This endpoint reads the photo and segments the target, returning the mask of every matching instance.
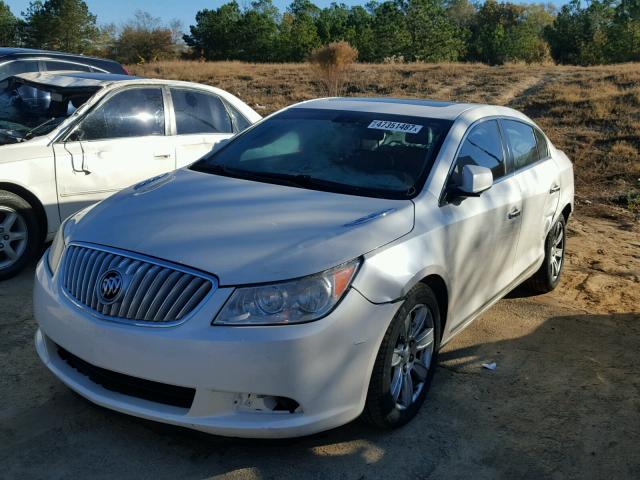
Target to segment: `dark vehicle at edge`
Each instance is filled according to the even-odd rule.
[[[127,70],[117,62],[111,60],[81,55],[50,51],[20,48],[0,48],[0,81],[14,75],[31,72],[58,71],[80,71],[101,73],[128,74]]]

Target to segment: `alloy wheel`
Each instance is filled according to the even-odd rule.
[[[395,346],[391,362],[391,394],[398,409],[403,410],[410,407],[416,400],[424,388],[434,351],[434,320],[430,310],[425,304],[419,304],[414,307],[405,318],[403,327]]]
[[[564,245],[564,229],[562,223],[558,221],[553,228],[551,234],[551,244],[550,259],[551,275],[554,282],[559,277],[563,263]]]
[[[5,206],[0,206],[0,269],[5,269],[14,265],[22,256],[27,248],[28,242],[28,231],[27,224],[23,216],[12,208]]]

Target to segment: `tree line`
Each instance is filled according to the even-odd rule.
[[[305,60],[317,48],[332,42],[345,41],[357,49],[359,62],[411,62],[476,61],[492,64],[518,61],[531,62],[555,61],[559,63],[588,65],[619,62],[640,61],[640,0],[572,0],[558,10],[550,4],[521,4],[488,0],[483,3],[473,3],[469,0],[401,0],[373,1],[361,6],[348,6],[337,2],[321,9],[310,0],[295,0],[281,13],[270,0],[255,0],[243,8],[233,0],[217,8],[199,10],[188,33],[183,36],[179,22],[166,23],[143,12],[137,12],[134,19],[119,27],[114,25],[98,26],[96,18],[83,0],[34,0],[20,18],[16,17],[4,2],[0,0],[0,44],[55,49],[108,56],[126,63],[138,63],[170,58],[187,57],[209,60],[238,60],[254,62],[296,62]]]

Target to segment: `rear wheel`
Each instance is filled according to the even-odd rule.
[[[550,292],[555,289],[559,283],[564,263],[564,259],[566,240],[566,235],[565,230],[566,222],[563,215],[560,216],[549,232],[545,241],[545,257],[543,263],[538,271],[527,281],[527,285],[533,292],[542,294]]]
[[[21,271],[35,255],[40,245],[40,237],[37,219],[30,204],[20,197],[10,192],[0,190],[0,280],[4,280],[12,277]]]
[[[440,336],[440,315],[436,298],[431,289],[423,284],[418,284],[410,292],[388,328],[377,356],[368,392],[363,419],[376,426],[384,428],[394,428],[405,424],[416,415],[424,401],[433,376]]]

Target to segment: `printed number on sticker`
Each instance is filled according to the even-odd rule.
[[[422,129],[422,125],[418,125],[398,122],[387,121],[377,120],[373,120],[367,128],[374,129],[409,133],[413,134],[418,133]]]

